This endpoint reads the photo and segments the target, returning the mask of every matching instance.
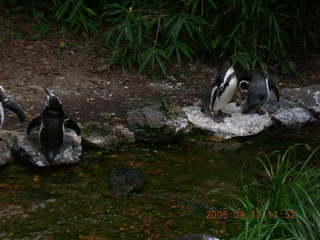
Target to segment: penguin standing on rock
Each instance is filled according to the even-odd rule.
[[[41,115],[35,118],[30,122],[27,131],[27,135],[35,128],[40,126],[39,136],[39,140],[42,148],[49,163],[53,163],[63,144],[64,138],[64,127],[69,128],[75,131],[79,137],[80,133],[80,129],[78,125],[72,120],[66,117],[64,113],[62,105],[58,98],[54,94],[48,90],[44,88],[47,98],[47,102],[45,107]]]
[[[240,87],[241,88],[247,88],[247,99],[242,112],[245,114],[260,113],[260,111],[270,99],[271,91],[273,91],[279,103],[279,93],[277,88],[273,80],[267,72],[256,71],[252,71],[241,76]],[[241,87],[241,83],[244,86],[248,84],[246,87]]]
[[[232,64],[230,61],[225,61],[215,81],[217,85],[213,87],[209,95],[209,101],[207,104],[205,111],[210,113],[216,122],[223,122],[224,117],[231,117],[231,114],[222,112],[221,110],[226,104],[230,102],[237,88],[238,81]]]
[[[4,115],[4,109],[7,109],[11,111],[16,114],[20,121],[23,122],[25,118],[24,115],[24,113],[22,109],[18,104],[13,101],[9,99],[3,87],[0,84],[0,128],[1,130],[4,120],[5,116]]]

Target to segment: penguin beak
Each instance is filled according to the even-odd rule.
[[[52,94],[47,88],[43,88],[46,94],[48,100],[52,95]]]
[[[2,102],[4,108],[9,110],[16,114],[20,121],[23,122],[25,119],[24,113],[20,105],[9,99],[6,100]]]

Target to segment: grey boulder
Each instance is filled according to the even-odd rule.
[[[317,110],[319,106],[317,102],[320,100],[316,90],[316,86],[311,87],[299,88],[289,88],[282,90],[281,95],[280,102],[273,101],[269,101],[265,108],[270,114],[273,120],[283,126],[288,127],[300,127],[310,122],[316,121]]]
[[[320,85],[312,85],[308,86],[299,88],[287,88],[282,90],[281,92],[281,96],[286,99],[294,103],[300,104],[305,108],[309,110],[314,112],[316,114],[320,115]]]
[[[141,141],[155,143],[162,143],[169,142],[176,139],[188,130],[188,120],[184,112],[176,109],[172,108],[162,101],[160,100],[147,100],[137,104],[127,111],[127,122],[129,129],[134,133],[136,141]]]
[[[115,126],[110,126],[107,124],[103,124],[95,122],[88,122],[81,127],[83,145],[85,149],[103,149],[107,151],[112,150],[120,144],[134,142],[134,134],[127,128],[119,124]]]
[[[314,121],[315,119],[311,113],[307,109],[300,107],[295,107],[293,108],[281,108],[277,111],[271,115],[274,120],[278,122],[283,126],[290,127],[299,127],[307,123]]]

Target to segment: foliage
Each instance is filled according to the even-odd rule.
[[[79,0],[53,0],[40,4],[35,0],[22,2],[14,0],[0,0],[0,5],[18,11],[23,11],[32,14],[38,22],[55,21],[75,32],[83,31],[93,34],[98,34],[102,36],[104,45],[112,50],[110,60],[111,64],[120,64],[125,68],[138,65],[140,71],[156,68],[166,75],[168,62],[181,64],[185,60],[192,61],[203,57],[216,60],[223,58],[230,57],[243,68],[247,70],[259,67],[265,70],[269,67],[276,68],[284,74],[294,68],[293,62],[288,57],[290,51],[299,49],[303,51],[317,44],[317,39],[320,33],[317,27],[319,20],[319,12],[313,10],[319,5],[319,1],[309,1],[297,0],[289,1],[265,0],[261,1],[241,0],[165,0],[158,1],[152,0],[124,0],[120,1],[108,0],[97,1]]]
[[[248,217],[243,219],[244,225],[244,231],[234,240],[247,239],[309,239],[311,240],[320,239],[320,234],[319,230],[320,224],[320,209],[319,207],[320,185],[319,181],[320,177],[320,166],[309,167],[312,158],[318,149],[312,152],[308,158],[303,162],[297,162],[295,158],[295,147],[291,147],[282,155],[277,152],[273,154],[265,160],[258,159],[263,167],[266,178],[264,182],[259,181],[250,185],[245,185],[246,196],[235,197],[246,213],[261,213],[260,217]],[[261,193],[253,196],[252,191]],[[276,164],[272,161],[276,157]]]

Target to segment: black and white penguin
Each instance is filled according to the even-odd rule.
[[[20,105],[11,100],[10,100],[3,87],[0,84],[0,129],[1,129],[5,118],[4,111],[4,109],[7,109],[11,111],[16,114],[20,121],[23,122],[25,118],[24,116],[24,112],[20,106]]]
[[[232,64],[230,61],[225,61],[220,69],[219,74],[215,80],[216,86],[214,86],[209,94],[209,100],[206,105],[208,105],[204,112],[208,112],[213,115],[213,119],[217,122],[222,122],[225,116],[230,118],[231,114],[222,112],[221,110],[226,104],[230,102],[237,88],[238,81]]]
[[[242,112],[245,114],[258,113],[265,105],[270,99],[271,91],[273,91],[276,97],[279,102],[279,93],[274,81],[267,72],[255,71],[251,71],[251,72],[244,74],[240,77],[240,85],[242,84],[243,87],[240,86],[240,88],[247,90],[247,99],[244,105]]]
[[[78,125],[74,121],[70,119],[65,116],[61,102],[59,100],[53,93],[46,89],[44,89],[47,97],[47,101],[43,111],[41,115],[35,118],[30,122],[27,131],[27,135],[35,128],[40,126],[39,136],[39,140],[42,148],[45,154],[46,158],[50,163],[54,162],[55,157],[59,152],[63,144],[64,138],[64,127],[69,128],[75,131],[79,137],[80,133],[80,129]]]

